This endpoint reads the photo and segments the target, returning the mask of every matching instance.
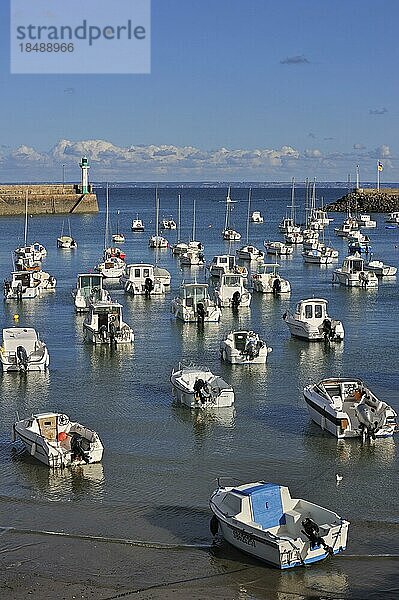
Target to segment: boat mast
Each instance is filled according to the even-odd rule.
[[[196,231],[196,199],[194,196],[193,203],[193,216],[192,235],[192,240],[190,241],[195,241]]]
[[[305,229],[308,229],[309,223],[309,181],[308,177],[306,177],[305,184]]]
[[[28,223],[28,187],[25,192],[25,217],[24,236],[24,245],[26,248],[27,243]]]
[[[181,196],[182,195],[178,194],[178,223],[177,238],[177,242],[180,242],[181,238]]]
[[[105,250],[108,246],[108,242],[109,232],[108,233],[109,225],[109,186],[107,181],[106,188],[106,214],[105,227],[104,244],[104,248]]]
[[[159,229],[159,204],[158,189],[157,187],[155,192],[156,210],[156,234],[157,242],[156,242],[158,245]]]
[[[251,198],[252,188],[249,188],[248,197],[248,201],[247,218],[246,237],[246,243],[248,246],[249,240],[249,230],[250,216],[250,212]]]
[[[226,200],[226,209],[225,224],[225,228],[223,229],[227,230],[228,229],[229,221],[229,215],[231,199],[230,196],[230,187],[229,185]]]
[[[291,200],[291,216],[292,224],[295,224],[295,209],[294,205],[295,191],[295,177],[292,177],[292,181]]]

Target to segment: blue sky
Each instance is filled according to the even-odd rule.
[[[272,181],[316,176],[320,180],[345,180],[350,171],[353,178],[357,162],[364,180],[374,181],[377,159],[384,163],[383,179],[398,182],[398,59],[397,24],[399,20],[399,2],[395,0],[334,0],[249,0],[152,0],[152,67],[150,75],[9,75],[9,15],[6,1],[0,6],[1,40],[0,77],[1,85],[0,176],[3,181],[59,179],[60,164],[66,163],[72,169],[83,151],[92,159],[92,179],[137,180],[247,180]]]

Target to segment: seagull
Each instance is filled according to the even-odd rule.
[[[344,477],[338,474],[336,474],[336,478],[337,486],[342,480],[343,478]]]

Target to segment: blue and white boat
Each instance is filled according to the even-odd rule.
[[[225,539],[235,547],[277,568],[284,569],[307,565],[324,559],[328,556],[340,553],[346,549],[349,522],[332,511],[302,499],[292,498],[286,486],[261,481],[232,487],[221,485],[218,479],[218,487],[210,497],[210,507],[214,515],[211,521],[211,530],[215,535],[219,527]]]

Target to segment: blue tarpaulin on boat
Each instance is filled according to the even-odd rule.
[[[250,497],[251,501],[253,517],[253,521],[259,524],[265,529],[276,526],[281,525],[285,523],[285,516],[283,510],[281,496],[280,486],[272,483],[266,483],[248,488],[244,490],[233,490],[236,492]]]

